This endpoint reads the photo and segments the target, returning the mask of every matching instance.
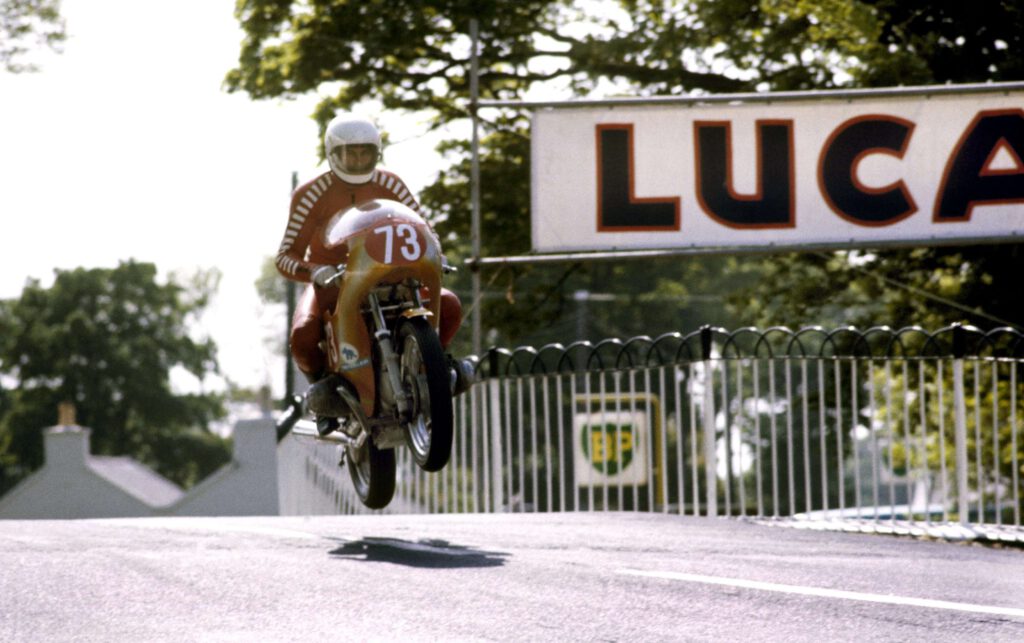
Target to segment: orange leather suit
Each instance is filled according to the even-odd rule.
[[[292,197],[289,220],[276,259],[277,270],[285,277],[298,282],[310,283],[313,270],[318,266],[330,264],[320,233],[333,215],[356,204],[375,199],[389,199],[398,201],[420,213],[419,204],[398,176],[386,170],[376,169],[368,183],[355,185],[344,182],[329,170],[296,189]],[[290,349],[297,365],[311,380],[320,377],[326,365],[326,356],[320,348],[323,315],[336,303],[337,288],[316,289],[310,284],[304,291],[296,307],[290,335]],[[439,335],[442,346],[447,347],[461,324],[461,303],[453,292],[442,288],[439,327]]]

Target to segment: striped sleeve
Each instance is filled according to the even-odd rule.
[[[410,190],[398,176],[388,171],[383,170],[379,170],[374,173],[372,180],[382,187],[391,192],[395,199],[415,211],[422,216],[438,244],[440,245],[440,237],[426,218],[426,214],[422,209]]]
[[[401,202],[423,216],[423,213],[419,204],[412,193],[398,176],[388,171],[379,170],[375,172],[372,180],[392,194],[395,200]]]
[[[331,184],[332,179],[329,173],[325,174],[299,188],[292,196],[289,219],[275,261],[278,271],[285,277],[296,281],[309,282],[314,265],[304,259],[313,234],[315,223],[313,215],[317,203]]]

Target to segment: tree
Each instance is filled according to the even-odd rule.
[[[1024,57],[1019,54],[1024,36],[1024,9],[1017,4],[991,0],[971,4],[943,2],[924,5],[903,0],[781,0],[770,3],[747,0],[724,3],[701,2],[698,10],[714,35],[708,45],[722,48],[744,74],[750,74],[764,88],[783,90],[846,86],[868,87],[1023,79]],[[742,270],[762,275],[755,292],[739,292],[731,300],[733,310],[759,325],[788,324],[922,325],[934,329],[959,320],[986,328],[1004,325],[1024,326],[1024,310],[1010,276],[1022,253],[1020,244],[1008,244],[849,253],[805,254],[769,258],[745,264]]]
[[[315,116],[323,124],[335,109],[347,109],[363,101],[378,100],[386,110],[427,111],[431,128],[465,119],[469,88],[468,24],[473,17],[480,23],[480,95],[484,98],[517,98],[541,84],[571,98],[607,82],[631,95],[809,89],[1022,79],[1024,12],[1017,4],[994,0],[971,4],[944,2],[923,5],[905,0],[700,0],[688,3],[629,0],[601,2],[600,10],[567,0],[514,3],[453,1],[370,3],[321,3],[299,10],[299,3],[280,0],[248,0],[239,4],[238,17],[246,33],[238,68],[228,74],[228,87],[260,99],[319,91],[326,95]],[[638,299],[655,299],[693,281],[691,272],[749,287],[734,292],[729,308],[717,316],[744,324],[944,323],[966,321],[985,326],[1024,322],[1024,313],[1010,281],[998,277],[1017,260],[1019,245],[862,253],[851,263],[846,253],[785,256],[731,261],[688,259],[665,263],[655,278],[631,266],[614,270]],[[528,128],[523,113],[491,110],[482,141],[484,256],[520,254],[528,250],[528,198],[525,190],[508,190],[507,185],[529,185]],[[548,325],[575,310],[570,297],[575,290],[607,291],[606,271],[585,266],[490,269],[483,280],[498,289],[483,302],[485,322],[510,341],[519,341],[525,328],[516,311],[527,309],[535,324]],[[421,197],[456,256],[468,256],[468,143],[458,138],[440,146],[449,164]],[[810,283],[796,277],[810,274],[823,277]],[[626,327],[628,333],[646,332],[644,328]]]
[[[676,55],[699,36],[699,26],[675,7],[643,2],[605,3],[607,16],[563,0],[510,3],[452,1],[373,3],[322,3],[300,9],[297,2],[254,0],[240,3],[237,15],[246,33],[238,67],[227,75],[228,88],[259,98],[330,92],[314,115],[323,126],[336,109],[349,109],[362,101],[377,100],[386,108],[427,114],[428,128],[438,128],[466,118],[469,93],[468,22],[475,17],[480,25],[480,95],[485,98],[517,98],[538,84],[559,86],[571,95],[584,94],[608,79],[646,94],[752,90],[751,83],[713,71],[713,61]],[[676,331],[685,310],[695,311],[694,298],[715,297],[718,304],[704,307],[719,324],[730,320],[718,293],[696,291],[689,285],[719,274],[727,260],[692,259],[617,266],[562,265],[489,269],[483,278],[488,287],[483,303],[469,302],[468,270],[453,282],[467,309],[481,305],[490,343],[541,343],[577,339],[576,328],[589,328],[593,340],[599,332],[636,333],[635,319],[667,321],[645,327]],[[482,140],[484,256],[520,254],[529,250],[529,143],[527,115],[508,110],[489,115]],[[456,259],[469,257],[469,144],[458,137],[442,144],[438,151],[449,162],[433,185],[424,190],[420,198],[444,240],[447,254]],[[602,294],[583,311],[573,298],[577,291]],[[619,279],[638,286],[625,297],[616,292]],[[465,334],[459,335],[458,352],[468,350]],[[583,314],[591,323],[578,323]]]
[[[702,0],[694,4],[694,13],[703,25],[704,46],[720,52],[719,57],[765,89],[781,90],[814,89],[842,86],[874,87],[954,82],[977,82],[1018,79],[1024,71],[1024,59],[1019,55],[1024,12],[1018,3],[1001,0],[982,0],[976,3],[934,2],[925,4],[903,0],[732,0],[725,2]]]
[[[16,73],[35,70],[35,66],[23,64],[19,61],[34,47],[44,47],[57,51],[66,37],[64,22],[60,14],[60,0],[0,0],[0,65],[10,73]]]
[[[5,452],[0,491],[43,463],[41,428],[55,424],[57,404],[63,401],[75,404],[79,423],[92,429],[92,449],[99,454],[125,454],[140,460],[181,485],[189,486],[229,460],[227,443],[209,432],[209,423],[223,415],[223,401],[217,394],[173,392],[169,373],[179,368],[199,379],[217,370],[215,344],[209,339],[196,340],[189,335],[189,326],[206,306],[216,286],[216,273],[200,273],[184,286],[174,281],[158,283],[154,265],[127,261],[112,269],[56,270],[53,286],[44,289],[37,280],[30,280],[18,299],[0,301],[0,373],[4,386],[0,401],[0,451]]]
[[[516,3],[449,1],[373,3],[321,3],[299,10],[298,3],[279,0],[249,0],[239,4],[238,17],[246,33],[238,68],[228,73],[228,88],[262,98],[328,91],[315,116],[323,124],[335,109],[347,109],[362,101],[377,100],[387,109],[428,112],[430,128],[465,119],[469,88],[468,25],[472,17],[480,23],[480,95],[485,98],[518,98],[537,85],[552,87],[567,97],[586,93],[605,81],[635,95],[797,89],[1013,79],[1023,77],[1024,12],[1014,3],[986,0],[981,5],[944,2],[924,6],[904,0],[701,0],[687,4],[630,0],[602,2],[600,12],[566,0]],[[805,254],[754,259],[686,259],[652,264],[656,272],[633,266],[606,268],[579,265],[488,269],[483,318],[504,342],[551,339],[534,330],[564,322],[578,310],[571,298],[576,291],[605,292],[627,282],[631,307],[679,293],[680,285],[698,296],[731,294],[728,305],[710,307],[718,324],[732,319],[738,324],[917,324],[936,326],[959,320],[981,325],[1024,324],[1024,309],[1005,274],[1018,261],[1019,245],[881,251],[864,253]],[[528,192],[505,187],[529,184],[528,125],[522,112],[490,111],[482,140],[482,211],[485,256],[521,254],[529,249]],[[456,138],[438,148],[449,164],[421,196],[454,256],[469,256],[469,144]],[[634,334],[653,331],[607,318],[625,307],[618,304],[591,309],[604,328]],[[659,312],[639,306],[645,325]],[[464,274],[456,288],[465,300],[467,279]],[[703,292],[692,290],[693,281],[704,281]]]
[[[334,111],[375,99],[386,109],[426,112],[434,129],[466,118],[469,94],[468,20],[480,20],[480,97],[514,99],[541,85],[568,99],[600,88],[634,96],[886,86],[1024,78],[1024,14],[1018,3],[993,0],[923,3],[906,0],[693,0],[686,2],[631,0],[579,3],[568,0],[509,2],[395,0],[387,4],[324,2],[311,6],[286,0],[250,0],[239,3],[238,17],[247,35],[237,69],[228,74],[228,87],[259,99],[316,92],[326,95],[315,116],[322,125]],[[633,263],[491,268],[484,273],[485,294],[483,318],[496,343],[541,343],[601,335],[629,335],[686,329],[686,325],[919,324],[935,328],[960,320],[982,325],[1024,324],[1024,311],[1012,275],[1021,250],[1019,245],[775,255],[767,258],[711,257]],[[487,110],[481,142],[482,208],[485,256],[521,254],[528,249],[528,133],[525,115],[511,110]],[[422,197],[453,255],[469,256],[469,145],[456,138],[439,148],[448,163]],[[608,295],[582,307],[573,300],[576,290]],[[462,273],[455,287],[465,301],[468,275]]]
[[[263,348],[276,356],[286,357],[285,368],[294,371],[289,351],[290,323],[289,314],[294,306],[289,304],[289,297],[294,301],[300,292],[300,284],[288,282],[279,272],[276,265],[276,257],[266,256],[261,266],[260,274],[254,284],[262,306],[260,317],[267,315],[274,321],[262,326],[269,331],[263,334]],[[236,386],[231,395],[232,400],[262,396],[262,391],[244,391]],[[292,373],[286,373],[286,388],[290,386]],[[261,403],[271,400],[268,392],[265,400],[261,399]],[[286,395],[292,391],[286,390]]]
[[[740,1],[724,3],[700,2],[699,9],[714,35],[710,44],[724,50],[746,76],[759,80],[761,88],[782,90],[845,86],[870,87],[1024,79],[1024,57],[1019,54],[1024,30],[1024,10],[1016,3],[988,0],[977,3],[915,3],[904,0],[779,0],[775,2]],[[983,327],[1012,326],[1024,329],[1024,308],[1012,277],[1024,251],[1020,244],[1011,244],[848,252],[792,254],[745,262],[738,269],[759,277],[756,289],[735,292],[730,298],[731,308],[751,323],[763,326],[816,324],[903,327],[917,325],[934,330],[958,321]],[[898,398],[894,408],[878,407],[874,421],[882,427],[904,411]],[[1000,443],[988,425],[978,424],[982,444]],[[931,456],[951,446],[934,435],[928,437]],[[1000,455],[1005,475],[1017,454],[1006,447]],[[891,383],[897,388],[908,385],[898,372]],[[905,457],[897,453],[893,466],[906,466]]]
[[[480,96],[486,98],[517,98],[537,83],[562,82],[574,93],[587,92],[603,78],[626,78],[650,93],[675,93],[697,89],[716,92],[744,90],[749,84],[712,72],[706,64],[694,68],[677,56],[699,29],[672,5],[660,10],[661,3],[638,2],[604,3],[611,11],[607,18],[567,0],[525,0],[521,2],[485,2],[478,0],[400,0],[393,2],[319,2],[310,4],[288,0],[241,0],[235,13],[245,33],[238,66],[227,75],[228,88],[261,99],[329,90],[315,116],[323,126],[335,109],[347,109],[365,99],[381,100],[384,109],[434,112],[434,127],[466,117],[464,103],[470,92],[469,23],[474,18],[480,22]]]

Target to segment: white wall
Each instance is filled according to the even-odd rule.
[[[0,499],[0,518],[37,519],[60,519],[126,517],[152,515],[153,508],[98,475],[87,467],[90,430],[79,427],[55,427],[44,435],[46,462],[43,467]]]
[[[161,480],[172,498],[162,505],[144,502],[145,494],[136,489],[127,489],[107,479],[91,467],[99,460],[89,455],[89,429],[75,426],[52,427],[44,433],[45,464],[0,499],[0,519],[56,519],[134,517],[161,515],[279,515],[276,429],[273,420],[268,417],[237,422],[234,431],[233,460],[178,499],[173,498],[173,485],[165,480]],[[159,475],[149,472],[160,483]]]
[[[273,420],[267,417],[253,420],[243,420],[236,423],[233,433],[234,452],[232,461],[190,490],[183,499],[168,509],[168,515],[275,515],[279,514],[277,451],[276,432]]]

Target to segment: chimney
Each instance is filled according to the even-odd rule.
[[[268,416],[256,419],[239,420],[235,424],[232,435],[234,444],[233,455],[235,461],[244,465],[255,465],[259,467],[276,466],[276,450],[277,446],[275,425],[273,419]]]
[[[76,425],[76,408],[74,404],[70,402],[61,402],[58,406],[58,426],[72,426]]]
[[[76,425],[76,413],[74,405],[69,402],[64,402],[58,405],[58,425],[47,429],[44,434],[45,466],[55,466],[62,467],[78,465],[84,467],[89,453],[90,435],[90,429]]]

